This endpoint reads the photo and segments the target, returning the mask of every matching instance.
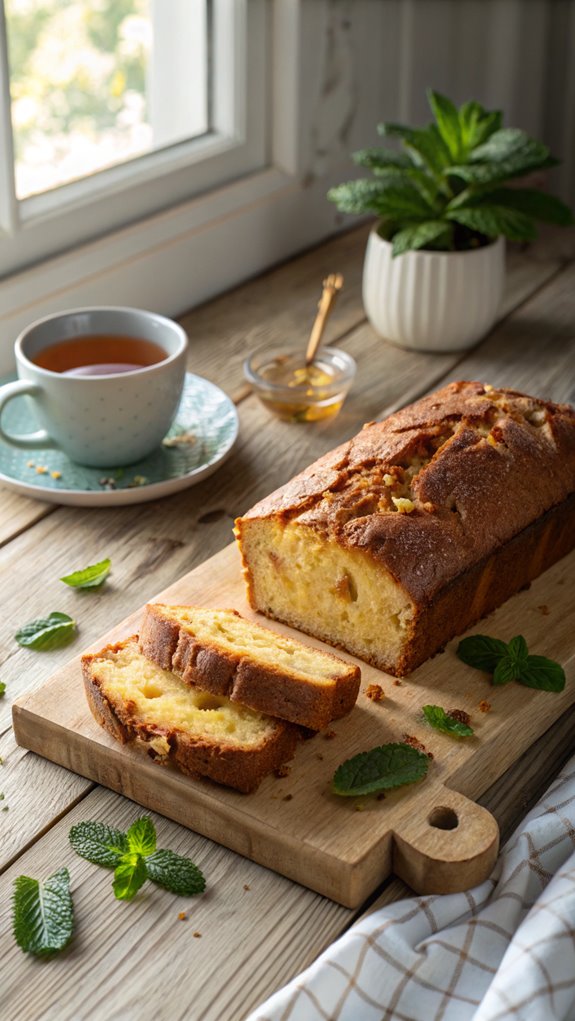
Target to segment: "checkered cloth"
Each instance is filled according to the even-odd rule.
[[[249,1021],[472,1021],[575,1021],[575,761],[573,757],[547,793],[508,842],[490,879],[467,893],[411,898],[380,909],[359,922],[321,955],[314,964],[250,1015]]]

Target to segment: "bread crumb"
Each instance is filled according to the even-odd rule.
[[[325,740],[329,740],[333,739],[337,736],[336,732],[332,729],[331,729],[324,732],[323,736]]]
[[[491,709],[491,705],[487,700],[483,700],[479,703],[478,707],[481,712],[486,713],[490,711]]]
[[[243,887],[244,891],[250,891],[251,889],[251,888],[249,884],[244,884]]]
[[[418,738],[413,735],[403,734],[402,740],[411,747],[425,754],[429,759],[433,759],[433,754],[427,750],[425,746]]]
[[[288,794],[285,795],[282,800],[285,801],[290,801],[293,799],[293,795],[288,793]]]
[[[385,699],[385,694],[383,688],[378,684],[370,684],[365,690],[364,692],[367,698],[375,702],[381,702]]]
[[[35,466],[35,462],[32,460],[28,460],[26,463],[28,468],[34,468]]]
[[[392,496],[391,498],[394,505],[399,513],[404,513],[408,514],[413,512],[415,509],[415,504],[410,499],[403,497],[398,497]]]
[[[277,767],[274,771],[274,775],[279,779],[285,778],[290,775],[291,768],[289,764],[285,763]]]
[[[48,470],[46,466],[41,465],[37,465],[35,470],[37,474],[41,475],[46,474]]]
[[[401,686],[402,684],[401,680],[397,678],[395,678],[393,682],[395,686]]]
[[[541,614],[545,616],[549,615],[550,611],[550,610],[548,606],[549,605],[543,604],[537,607],[537,608]]]
[[[57,470],[54,470],[50,472],[51,477],[56,480],[60,479],[62,475],[61,471]]]
[[[202,932],[196,931],[193,933],[193,937],[196,938],[201,938],[202,934],[200,933]]]
[[[450,709],[446,711],[448,716],[465,725],[469,726],[471,721],[471,717],[466,711],[459,709]]]
[[[191,433],[183,433],[176,436],[163,438],[162,445],[169,448],[183,446],[193,446],[196,442],[196,436]]]
[[[178,915],[178,919],[182,921],[187,920],[188,917],[186,912],[185,911],[181,911]]]

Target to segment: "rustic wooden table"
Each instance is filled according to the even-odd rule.
[[[237,403],[241,433],[233,455],[212,478],[173,497],[133,508],[85,509],[57,507],[0,491],[0,604],[3,608],[2,679],[7,690],[0,702],[0,874],[0,1016],[6,1020],[140,1021],[184,1018],[196,1021],[239,1021],[262,1000],[307,965],[361,914],[409,892],[398,880],[389,880],[367,906],[354,913],[159,816],[154,816],[160,845],[191,856],[209,877],[209,890],[201,899],[185,901],[151,886],[129,905],[112,899],[109,873],[73,856],[67,840],[71,824],[93,818],[124,829],[143,811],[129,801],[16,746],[11,728],[11,702],[39,685],[70,656],[70,648],[41,654],[19,649],[12,637],[22,623],[57,607],[79,619],[81,633],[74,647],[90,644],[124,616],[229,542],[233,518],[325,451],[353,434],[364,421],[381,417],[450,379],[479,379],[560,400],[575,400],[575,244],[572,232],[550,233],[528,250],[509,252],[506,293],[498,324],[487,338],[469,354],[420,354],[396,348],[377,338],[365,320],[361,299],[361,269],[367,228],[362,227],[327,243],[181,319],[191,339],[190,368],[220,385]],[[351,394],[337,420],[311,425],[288,425],[271,419],[243,382],[242,362],[246,352],[262,344],[307,339],[323,275],[336,269],[345,275],[345,286],[328,326],[327,339],[355,355],[359,371]],[[46,962],[24,955],[12,940],[10,899],[13,879],[21,874],[44,878],[65,863],[70,866],[77,923],[74,941],[64,953]],[[563,716],[481,800],[498,818],[504,839],[573,751],[575,709]],[[85,597],[56,583],[69,570],[105,557],[113,559],[113,574],[103,590]]]

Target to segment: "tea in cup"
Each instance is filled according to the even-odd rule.
[[[184,331],[176,322],[151,312],[131,308],[102,306],[69,310],[38,320],[22,332],[14,345],[19,380],[0,387],[0,438],[17,447],[28,449],[60,448],[70,459],[86,466],[111,468],[133,464],[157,448],[168,431],[176,414],[184,384],[188,341]],[[33,403],[35,413],[43,428],[36,432],[17,435],[8,433],[2,426],[2,410],[8,402],[22,396]]]

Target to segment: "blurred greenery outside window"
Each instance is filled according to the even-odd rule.
[[[181,0],[5,0],[7,27],[16,197],[20,200],[36,195],[161,148],[204,134],[208,130],[207,55],[207,5],[205,0],[186,0],[188,25],[193,12],[194,44],[186,51],[173,42]],[[183,69],[186,79],[177,83],[174,75]]]

